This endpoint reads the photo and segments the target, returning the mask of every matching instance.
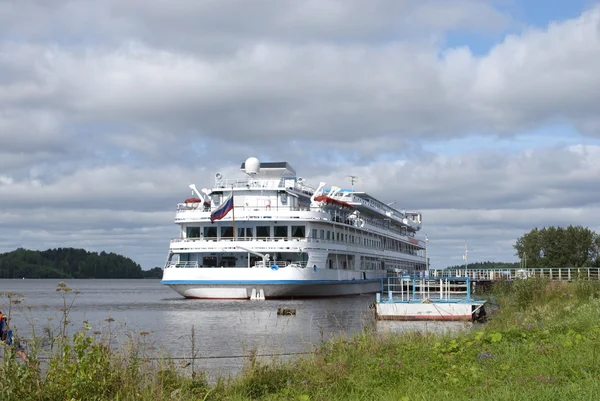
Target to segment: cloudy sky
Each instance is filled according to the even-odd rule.
[[[423,212],[422,236],[429,235],[432,268],[462,263],[465,241],[469,241],[469,260],[517,261],[512,246],[517,238],[537,226],[581,224],[600,233],[600,3],[586,0],[72,0],[0,0],[0,253],[22,247],[37,249],[69,246],[116,252],[131,257],[146,269],[164,264],[170,238],[178,233],[173,222],[175,204],[190,196],[189,183],[210,187],[215,171],[234,178],[242,161],[253,155],[264,161],[288,161],[306,180],[349,187],[348,174],[360,177],[355,186],[399,207]]]

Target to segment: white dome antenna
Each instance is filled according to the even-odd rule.
[[[260,162],[257,158],[253,157],[250,157],[245,161],[244,170],[248,175],[255,175],[259,173],[260,171]]]

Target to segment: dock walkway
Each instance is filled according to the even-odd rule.
[[[592,280],[600,280],[600,268],[596,267],[592,268],[558,267],[554,268],[516,268],[464,269],[456,269],[430,270],[426,273],[426,277],[435,278],[458,277],[467,277],[473,282],[486,282],[502,280],[509,280],[533,278],[546,278],[555,281],[571,281],[579,279]]]

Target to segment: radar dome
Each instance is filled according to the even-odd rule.
[[[245,171],[246,173],[251,175],[258,174],[260,170],[260,163],[258,159],[254,157],[249,157],[245,162]]]

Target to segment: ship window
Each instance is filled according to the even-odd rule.
[[[292,236],[294,238],[304,238],[305,236],[305,226],[291,226]]]
[[[274,237],[283,237],[287,238],[288,234],[288,227],[286,226],[274,226]]]
[[[187,227],[187,232],[186,234],[187,238],[199,238],[200,236],[200,227]]]
[[[332,239],[329,237],[331,236],[331,232],[329,231],[327,231],[327,234],[326,239],[328,240]]]
[[[204,237],[207,238],[216,238],[217,236],[217,227],[215,226],[212,226],[208,227],[204,227]]]
[[[212,267],[216,267],[217,265],[217,257],[215,256],[207,256],[203,258],[203,266]]]
[[[252,238],[253,236],[252,232],[252,228],[238,228],[238,237],[243,238]]]
[[[270,238],[270,227],[268,226],[257,226],[256,229],[256,233],[257,237],[262,238]]]
[[[320,230],[320,239],[324,239],[325,238],[324,231],[325,230]]]
[[[317,239],[317,231],[316,229],[312,229],[312,237],[313,239]]]
[[[221,263],[223,267],[235,267],[236,265],[236,257],[232,256],[223,256],[222,259]]]
[[[233,228],[230,226],[225,226],[221,227],[221,237],[224,238],[229,238],[233,237]]]

